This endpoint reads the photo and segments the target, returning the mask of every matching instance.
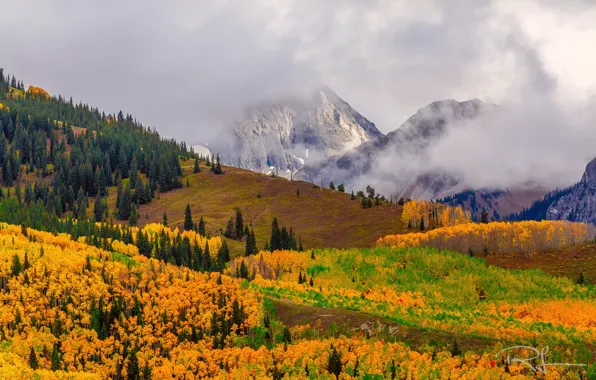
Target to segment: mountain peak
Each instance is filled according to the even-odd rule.
[[[360,114],[326,85],[322,84],[314,89],[309,96],[290,96],[278,101],[247,109],[243,117],[230,123],[228,130],[231,143],[226,146],[220,146],[214,141],[215,150],[221,152],[225,163],[261,172],[267,172],[272,165],[280,171],[294,171],[302,167],[306,161],[324,159],[350,150],[368,141],[375,140],[384,136],[374,124]]]

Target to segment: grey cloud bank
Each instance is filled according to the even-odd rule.
[[[596,155],[594,96],[596,92],[596,54],[590,46],[596,38],[596,4],[586,1],[557,2],[548,0],[494,1],[457,0],[453,1],[425,0],[415,2],[386,0],[364,1],[267,0],[253,1],[100,1],[82,2],[63,0],[33,1],[3,2],[0,32],[4,37],[0,65],[28,82],[113,112],[123,109],[167,136],[185,140],[192,145],[216,137],[228,121],[241,114],[243,108],[294,94],[305,94],[314,86],[325,83],[384,132],[390,132],[421,107],[435,100],[450,98],[461,100],[479,98],[513,110],[508,116],[458,128],[437,145],[424,165],[451,170],[456,167],[469,181],[479,185],[520,181],[529,176],[559,186],[578,178],[589,156]],[[391,159],[385,156],[379,165],[393,165]]]

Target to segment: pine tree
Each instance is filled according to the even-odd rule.
[[[425,229],[424,218],[422,218],[420,224],[420,231],[424,231]]]
[[[219,154],[217,156],[217,163],[214,170],[214,173],[218,175],[221,174],[223,174],[223,171],[221,166]]]
[[[98,195],[96,198],[94,205],[94,220],[97,222],[102,222],[104,221],[104,217],[107,207],[104,198]]]
[[[60,352],[58,347],[58,343],[54,342],[51,357],[51,365],[50,369],[53,371],[57,371],[61,368],[60,364],[61,361]]]
[[[164,211],[163,215],[163,219],[162,224],[166,227],[168,227],[168,218],[166,212]]]
[[[355,200],[356,198],[355,194],[354,193],[352,189],[351,196],[351,200]]]
[[[130,180],[131,188],[135,190],[137,182],[138,176],[138,166],[137,162],[136,155],[133,154],[133,155],[130,167]]]
[[[136,350],[132,350],[128,356],[129,360],[128,359],[127,372],[127,379],[132,380],[140,380],[140,370],[138,360],[136,353]]]
[[[240,273],[240,278],[247,279],[248,279],[248,269],[243,260],[240,266],[239,275]]]
[[[118,156],[118,168],[121,174],[122,178],[128,178],[129,176],[129,171],[128,156],[125,151],[123,146],[121,146]]]
[[[270,247],[270,251],[281,250],[282,248],[281,232],[279,227],[278,222],[276,217],[274,217],[272,223],[272,227],[271,238],[269,243]]]
[[[338,191],[343,193],[345,192],[345,188],[343,183],[342,183],[338,185],[337,188]]]
[[[21,188],[20,183],[18,180],[15,185],[15,194],[19,204],[22,203],[21,192]]]
[[[255,235],[254,230],[255,229],[251,229],[250,235],[251,239],[251,246],[252,254],[257,254],[258,252],[257,244]]]
[[[189,231],[193,229],[194,222],[193,221],[190,206],[187,202],[187,205],[185,211],[184,230],[185,230]]]
[[[583,271],[581,271],[577,281],[577,284],[582,285],[586,284],[585,283],[585,279],[584,276]]]
[[[329,188],[332,190],[335,190],[336,188],[333,181],[332,180],[329,184]]]
[[[235,233],[237,238],[240,239],[243,237],[244,233],[244,224],[242,214],[239,208],[236,209],[235,224]]]
[[[128,220],[131,214],[132,208],[132,202],[131,191],[129,185],[127,184],[122,193],[119,203],[118,212],[118,216],[117,214],[119,220]]]
[[[11,267],[11,272],[12,276],[17,276],[22,270],[22,265],[19,257],[16,253],[13,257],[13,259]]]
[[[201,215],[198,227],[198,231],[201,236],[206,236],[205,225],[205,223],[203,218]]]
[[[195,158],[193,170],[193,173],[198,173],[200,172],[199,159],[197,158]]]
[[[35,370],[36,369],[38,368],[38,362],[37,357],[35,351],[33,347],[31,347],[28,361],[29,367],[30,367]]]
[[[233,238],[235,237],[234,222],[233,218],[231,216],[228,221],[226,226],[226,230],[224,232],[224,236],[227,238]]]
[[[327,369],[328,373],[333,374],[337,377],[339,376],[342,371],[341,355],[340,354],[332,344],[331,346],[331,354],[329,355]]]

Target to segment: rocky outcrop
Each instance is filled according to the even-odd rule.
[[[547,211],[547,218],[553,220],[566,220],[591,223],[596,223],[596,158],[587,165],[582,179],[572,188],[570,192],[553,202],[549,207]]]
[[[273,169],[281,173],[294,172],[310,161],[314,164],[320,160],[345,152],[367,142],[384,137],[374,124],[361,115],[327,87],[320,87],[311,97],[290,99],[283,102],[255,107],[246,110],[243,117],[230,123],[227,129],[230,139],[223,138],[209,146],[212,151],[220,152],[224,163],[260,172],[266,172]]]
[[[475,119],[483,113],[495,109],[494,105],[484,103],[477,99],[460,102],[452,99],[434,102],[422,108],[397,129],[383,137],[364,144],[351,151],[339,156],[332,157],[325,161],[314,165],[307,164],[297,175],[301,178],[318,183],[320,177],[362,187],[363,178],[377,179],[382,176],[386,178],[385,189],[378,189],[385,193],[396,191],[393,195],[408,198],[437,198],[452,194],[466,188],[456,173],[447,173],[435,170],[424,170],[420,164],[424,159],[427,149],[442,138],[453,125]],[[380,168],[386,171],[382,174],[375,172]],[[386,172],[390,167],[392,171]]]

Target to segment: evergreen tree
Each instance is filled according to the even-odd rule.
[[[11,267],[11,273],[13,277],[19,275],[22,270],[22,265],[19,257],[16,253],[14,256],[13,254],[13,259]]]
[[[228,221],[226,226],[226,230],[224,232],[224,236],[227,238],[233,238],[235,237],[234,222],[232,217],[230,217]]]
[[[125,151],[123,146],[122,146],[119,151],[118,158],[118,168],[123,179],[124,178],[128,178],[129,176],[129,171],[128,156]]]
[[[119,220],[128,220],[131,214],[132,208],[132,202],[131,191],[129,185],[127,184],[122,193],[119,203],[118,212],[117,216]]]
[[[195,158],[193,170],[193,173],[198,173],[200,172],[199,159],[197,158]]]
[[[127,379],[130,380],[139,380],[141,379],[140,374],[140,370],[138,360],[136,353],[136,350],[132,350],[128,356],[129,360],[128,359],[127,372]]]
[[[193,221],[190,206],[187,202],[187,205],[185,210],[184,229],[184,230],[188,230],[188,231],[193,229],[194,222]]]
[[[235,232],[237,239],[241,239],[244,234],[244,224],[242,214],[239,208],[236,209],[235,224]]]
[[[15,185],[15,194],[17,199],[19,203],[22,203],[22,198],[20,182],[17,181]]]
[[[35,351],[33,347],[31,347],[28,361],[29,367],[30,367],[35,370],[36,369],[38,368],[38,362],[37,357]]]
[[[351,196],[351,200],[355,200],[356,198],[355,194],[354,193],[352,189]]]
[[[130,180],[131,188],[135,190],[137,182],[138,174],[138,166],[137,162],[136,155],[133,154],[132,160],[130,166]]]
[[[50,369],[53,371],[58,371],[61,367],[61,357],[60,352],[58,347],[58,343],[54,342],[53,347],[51,355],[51,365]]]
[[[281,232],[279,227],[278,222],[276,217],[274,217],[272,223],[272,229],[271,236],[269,244],[270,251],[281,250],[282,248]]]
[[[98,195],[95,199],[95,203],[93,205],[93,219],[97,222],[103,222],[107,207],[104,198]]]
[[[583,271],[581,271],[577,281],[577,284],[582,285],[586,284],[585,283],[585,279],[584,276]]]
[[[345,192],[345,188],[343,183],[342,183],[338,185],[337,188],[338,191],[343,193]]]
[[[219,154],[217,156],[217,163],[214,170],[214,173],[220,175],[218,174],[223,174],[223,171],[221,166]]]
[[[336,188],[333,181],[332,180],[329,184],[329,188],[332,190],[335,190]]]
[[[239,275],[240,273],[240,278],[247,279],[248,279],[248,269],[243,260],[240,266]]]
[[[424,231],[425,229],[424,218],[422,218],[420,224],[420,231]]]
[[[201,215],[198,227],[198,231],[201,236],[206,236],[205,225],[205,223],[203,218]]]
[[[329,355],[327,369],[328,373],[333,374],[338,378],[342,370],[341,356],[340,354],[332,344],[331,347],[331,354]]]
[[[164,210],[162,224],[167,227],[168,227],[168,218],[166,213]]]
[[[24,201],[27,206],[30,206],[33,199],[33,190],[30,183],[29,183],[25,185]]]

